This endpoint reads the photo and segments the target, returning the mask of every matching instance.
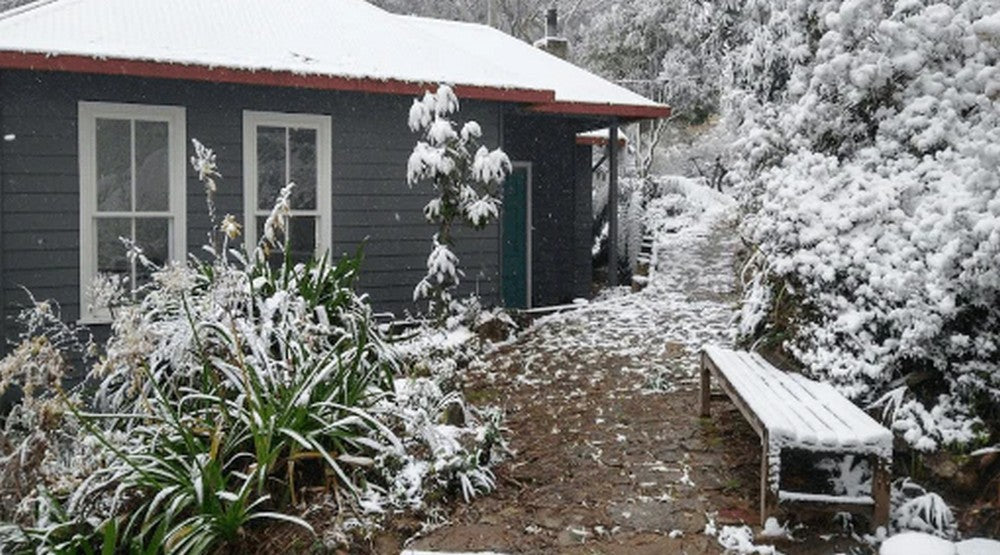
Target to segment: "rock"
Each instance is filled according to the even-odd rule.
[[[682,343],[670,341],[665,343],[664,353],[669,357],[676,358],[681,358],[685,353],[685,345]]]
[[[567,523],[562,514],[562,513],[549,508],[542,508],[532,515],[532,519],[534,523],[544,528],[551,530],[560,530],[566,527]]]
[[[966,494],[977,494],[982,490],[983,484],[981,480],[988,480],[992,477],[983,475],[980,461],[975,458],[958,459],[947,451],[942,451],[937,453],[925,456],[924,462],[926,467],[935,478],[948,482],[956,490]]]
[[[465,423],[465,411],[464,407],[457,403],[453,403],[448,405],[445,411],[445,419],[446,423],[453,426],[462,427]]]
[[[479,338],[496,343],[507,340],[514,328],[507,322],[499,318],[492,318],[487,320],[475,328],[475,332]]]

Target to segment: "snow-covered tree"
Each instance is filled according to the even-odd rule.
[[[677,118],[686,122],[700,122],[717,110],[720,94],[727,82],[726,61],[729,52],[745,33],[736,23],[741,4],[728,0],[693,2],[682,0],[619,0],[595,15],[582,44],[580,58],[589,68],[646,96],[669,103],[673,107]]]
[[[450,86],[441,85],[435,93],[428,92],[421,98],[415,99],[409,113],[409,128],[421,135],[408,161],[407,180],[411,187],[422,182],[429,182],[437,195],[423,208],[426,219],[437,226],[432,249],[427,261],[427,274],[414,289],[414,300],[428,299],[430,312],[442,323],[452,308],[453,294],[464,274],[459,268],[459,260],[453,249],[453,229],[456,223],[464,223],[479,230],[498,218],[500,200],[496,197],[497,188],[511,171],[511,161],[501,149],[490,150],[478,143],[483,133],[478,123],[469,121],[456,131],[456,124],[447,117],[459,110],[459,102]]]
[[[762,23],[733,62],[735,88],[728,102],[728,115],[737,128],[739,161],[734,170],[748,215],[744,232],[757,249],[750,263],[741,326],[745,336],[777,338],[813,374],[825,378],[859,402],[879,399],[894,427],[916,448],[930,450],[946,444],[967,444],[983,434],[981,417],[996,416],[1000,398],[1000,76],[1000,3],[993,0],[905,1],[859,0],[812,2],[782,0],[748,5],[743,20]]]
[[[373,4],[396,13],[417,15],[479,23],[491,23],[497,28],[527,42],[532,42],[542,37],[545,30],[545,15],[548,8],[557,7],[563,35],[575,43],[586,32],[592,13],[605,7],[605,2],[601,0],[381,0],[373,0]]]

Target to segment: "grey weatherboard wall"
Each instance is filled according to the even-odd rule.
[[[361,288],[371,296],[376,309],[397,312],[413,308],[412,289],[423,274],[433,228],[423,220],[422,208],[432,194],[428,186],[406,187],[405,164],[417,138],[405,125],[412,97],[137,78],[4,70],[0,75],[0,136],[14,134],[16,140],[0,143],[0,288],[5,336],[12,332],[9,320],[28,300],[20,286],[28,287],[37,297],[58,300],[67,319],[79,317],[79,235],[78,104],[80,100],[185,106],[188,140],[195,137],[216,151],[223,176],[216,199],[218,214],[232,213],[242,220],[242,110],[330,114],[333,122],[332,184],[333,254],[352,253],[367,238]],[[487,146],[497,146],[502,133],[504,146],[513,159],[534,162],[534,305],[552,304],[587,295],[590,287],[590,182],[574,176],[579,150],[574,147],[574,134],[587,124],[566,118],[516,115],[514,106],[465,100],[457,119],[479,121]],[[465,274],[464,293],[476,291],[489,303],[499,302],[499,228],[493,225],[484,230],[458,232],[458,251]],[[199,253],[208,229],[203,188],[188,167],[186,203],[189,253]]]
[[[541,116],[509,115],[504,120],[504,149],[512,160],[531,162],[533,174],[532,200],[533,254],[532,306],[540,306],[567,303],[576,298],[589,296],[592,281],[591,244],[591,214],[592,192],[590,177],[590,149],[580,150],[575,143],[577,133],[587,127],[578,120]],[[580,157],[585,157],[586,173],[580,176]]]

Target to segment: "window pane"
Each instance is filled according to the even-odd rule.
[[[291,205],[292,209],[316,209],[317,152],[317,134],[315,129],[291,129],[289,133],[290,159],[290,180],[296,184],[292,192]]]
[[[169,259],[169,237],[170,227],[168,218],[137,218],[135,222],[136,238],[137,245],[142,248],[144,256],[157,267],[164,267]],[[140,265],[136,267],[139,286],[148,282],[151,272]]]
[[[294,216],[290,219],[289,248],[291,259],[295,262],[305,262],[315,254],[316,250],[316,217]]]
[[[272,208],[279,192],[286,183],[286,153],[285,144],[286,132],[285,128],[261,126],[257,128],[257,161],[258,183],[258,208],[266,210]]]
[[[169,207],[168,125],[166,122],[135,121],[136,211],[167,211]]]
[[[97,118],[96,126],[97,211],[131,211],[131,124],[130,120],[107,119]]]
[[[98,272],[102,274],[109,274],[130,275],[130,265],[127,258],[125,246],[120,238],[131,239],[131,220],[127,218],[100,218],[96,220],[97,230],[97,252]]]

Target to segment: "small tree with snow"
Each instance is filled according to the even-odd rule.
[[[407,179],[410,187],[422,182],[429,182],[437,195],[424,208],[424,217],[438,228],[432,239],[433,246],[427,261],[427,273],[414,289],[414,301],[428,299],[430,313],[442,324],[451,310],[455,290],[464,274],[459,268],[459,260],[453,249],[454,243],[453,230],[456,223],[464,223],[480,230],[498,217],[500,202],[495,192],[511,170],[510,160],[501,149],[490,150],[479,143],[483,132],[477,122],[469,121],[458,131],[454,122],[447,117],[459,110],[459,101],[448,85],[440,85],[436,93],[426,92],[423,97],[415,100],[409,112],[409,128],[422,135],[408,160]]]

